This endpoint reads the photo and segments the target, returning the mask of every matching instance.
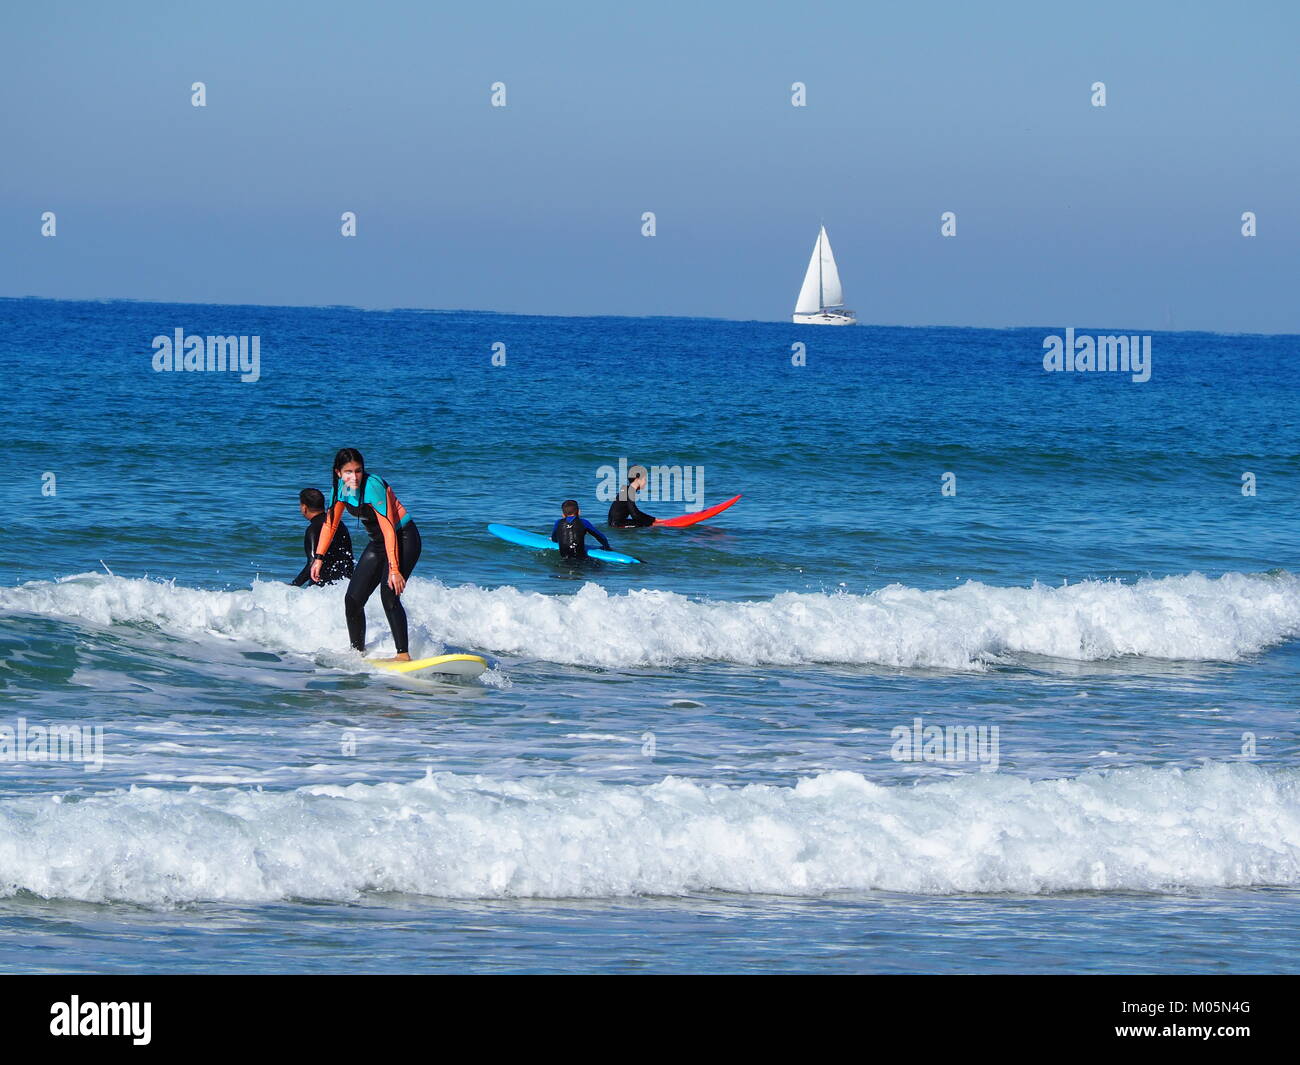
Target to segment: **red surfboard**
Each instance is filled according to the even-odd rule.
[[[657,519],[654,524],[658,526],[673,527],[677,528],[689,526],[703,521],[713,517],[730,507],[740,499],[742,495],[738,494],[722,503],[700,511],[666,519]]]

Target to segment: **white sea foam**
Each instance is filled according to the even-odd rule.
[[[31,796],[0,801],[0,896],[24,890],[45,897],[161,904],[206,900],[353,899],[373,890],[449,898],[593,898],[721,892],[806,896],[879,890],[922,894],[1150,890],[1300,884],[1300,772],[1221,762],[1194,769],[1136,768],[1042,782],[982,773],[918,786],[881,787],[852,772],[829,772],[788,787],[702,785],[673,777],[651,786],[605,784],[574,777],[506,780],[439,774],[416,782],[305,787],[291,792],[193,788],[187,791],[140,787],[62,803]]]
[[[940,591],[891,585],[866,595],[787,592],[760,602],[699,601],[671,592],[644,590],[612,595],[593,583],[568,596],[444,584],[416,577],[403,597],[413,624],[413,653],[436,653],[443,643],[565,664],[625,668],[709,661],[749,664],[833,663],[971,669],[1008,656],[1031,655],[1089,662],[1129,655],[1171,660],[1235,660],[1300,634],[1300,578],[1285,572],[1266,575],[1228,574],[1215,579],[1193,574],[1132,582],[1088,581],[1063,586],[995,587],[973,582]],[[282,651],[330,655],[346,647],[341,587],[299,590],[280,583],[255,583],[249,590],[209,591],[149,580],[88,574],[56,581],[37,581],[0,590],[0,610],[69,617],[97,623],[146,622],[200,640],[217,633]],[[372,601],[373,654],[391,648],[381,610]]]

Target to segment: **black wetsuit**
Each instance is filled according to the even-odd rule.
[[[612,503],[609,512],[607,522],[611,527],[620,528],[647,527],[653,525],[655,521],[654,517],[640,510],[631,494],[627,489],[623,489],[616,500]]]
[[[399,597],[393,593],[387,582],[389,567],[382,538],[372,537],[362,553],[345,595],[345,611],[351,645],[364,653],[366,628],[364,605],[377,586],[380,590],[380,598],[392,632],[396,653],[407,653],[409,640],[406,614]],[[399,570],[404,578],[408,578],[420,556],[422,545],[418,529],[413,522],[399,529],[397,536],[400,556]]]
[[[588,556],[585,540],[588,531],[597,538],[605,550],[610,550],[610,545],[606,537],[585,518],[575,516],[557,518],[550,538],[558,544],[561,556],[565,558],[583,558]]]
[[[345,526],[340,525],[322,564],[320,586],[353,576],[354,560],[350,536]],[[302,586],[310,582],[310,573],[316,545],[319,540],[321,527],[326,517],[323,511],[310,519],[304,538],[304,550],[308,561],[291,583],[295,586]]]

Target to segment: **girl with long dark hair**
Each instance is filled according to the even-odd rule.
[[[345,447],[335,455],[331,474],[332,492],[312,564],[311,579],[318,580],[323,561],[345,510],[359,519],[371,538],[357,563],[345,596],[345,612],[351,645],[364,655],[366,628],[365,604],[376,587],[380,587],[381,601],[392,632],[396,649],[395,661],[410,661],[407,619],[400,598],[421,551],[421,539],[417,527],[386,481],[377,475],[367,473],[361,452]]]

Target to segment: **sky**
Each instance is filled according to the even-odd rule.
[[[562,315],[674,315],[788,321],[821,222],[834,246],[848,304],[863,323],[1300,333],[1300,64],[1300,3],[1008,3],[470,2],[13,2],[0,15],[0,296],[455,309]],[[356,212],[357,236],[340,235],[342,212]],[[943,212],[957,213],[956,236],[940,235]],[[56,213],[57,236],[40,235],[44,211]],[[506,107],[491,107],[492,83],[506,84]],[[193,82],[206,84],[206,107],[191,106]],[[1244,211],[1256,213],[1257,236],[1241,235]],[[793,83],[806,84],[806,107],[791,106]],[[1096,81],[1106,84],[1106,107],[1091,105]],[[645,211],[655,212],[656,235],[641,235]]]

